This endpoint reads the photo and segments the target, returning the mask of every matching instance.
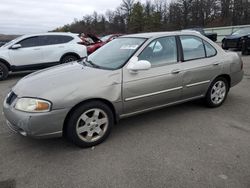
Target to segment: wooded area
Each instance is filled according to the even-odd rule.
[[[140,1],[130,0],[122,0],[121,5],[114,11],[109,10],[104,14],[99,14],[95,12],[91,15],[87,15],[79,20],[75,19],[73,23],[64,26],[56,29],[55,31],[68,31],[78,33],[93,33],[99,35],[103,35],[111,33],[134,33],[143,32],[164,31],[168,31],[200,26],[201,27],[209,27],[226,26],[248,24],[250,23],[250,0],[178,0],[170,2],[166,0],[162,0],[146,1],[146,3],[141,3]]]

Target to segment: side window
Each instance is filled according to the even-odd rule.
[[[195,59],[204,58],[205,58],[205,51],[202,39],[198,38],[200,37],[192,36],[180,36],[180,38],[183,50],[184,60],[186,61]]]
[[[74,37],[69,36],[53,35],[47,35],[45,36],[41,36],[41,41],[42,45],[53,45],[66,43],[74,39],[72,38]]]
[[[26,39],[25,39],[19,42],[18,45],[19,43],[22,47],[23,48],[33,47],[41,45],[39,43],[39,38],[37,37],[31,37]]]
[[[163,37],[155,40],[150,43],[143,51],[139,56],[139,60],[145,60],[149,61],[152,65],[153,66],[168,64],[177,63],[177,48],[175,36],[171,36],[169,37]]]
[[[155,41],[153,42],[149,45],[153,50],[154,53],[160,52],[162,50],[162,46],[160,42],[159,41]]]
[[[211,57],[216,55],[217,53],[216,49],[210,44],[208,42],[204,41],[204,43],[206,51],[207,57]]]

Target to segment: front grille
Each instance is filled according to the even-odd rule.
[[[11,92],[7,98],[6,101],[7,104],[11,105],[13,102],[17,97],[17,95],[13,92]]]

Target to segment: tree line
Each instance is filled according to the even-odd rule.
[[[75,19],[73,23],[65,25],[54,30],[54,31],[58,31],[80,33],[91,33],[99,35],[103,35],[113,33],[135,33],[142,32],[165,31],[177,30],[195,27],[212,27],[236,25],[250,24],[250,0],[177,0],[170,2],[167,0],[153,0],[155,1],[148,0],[144,3],[134,0],[122,0],[121,5],[113,11],[109,10],[104,14],[99,14],[95,12],[91,15],[86,15],[81,19]]]

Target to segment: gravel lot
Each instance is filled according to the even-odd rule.
[[[26,188],[47,187],[56,188],[105,187],[109,188],[114,187],[134,188],[145,187],[151,188],[172,187],[185,187],[196,188],[211,187],[250,188],[250,56],[243,56],[245,73],[243,81],[231,90],[227,100],[221,108],[211,109],[204,107],[200,101],[187,103],[122,120],[115,128],[106,142],[94,148],[80,149],[62,139],[36,140],[20,136],[13,133],[7,128],[2,112],[2,101],[12,86],[27,73],[16,74],[11,76],[7,81],[0,82],[0,188],[11,187]]]

